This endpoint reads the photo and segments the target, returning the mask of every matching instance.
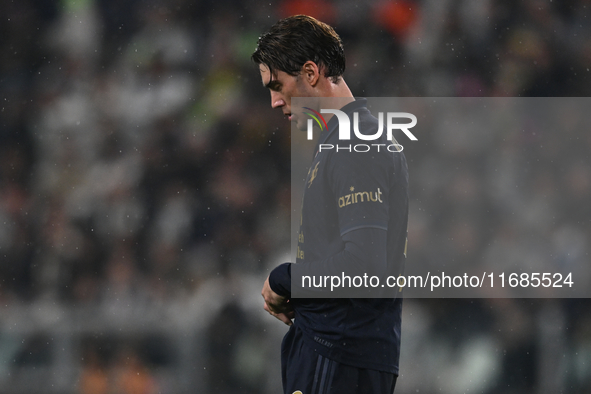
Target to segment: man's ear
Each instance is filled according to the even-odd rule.
[[[317,64],[311,61],[307,61],[302,67],[302,72],[305,79],[312,87],[316,86],[319,80],[320,76],[320,70]]]

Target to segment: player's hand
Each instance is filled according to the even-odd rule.
[[[287,298],[279,295],[272,290],[269,284],[268,276],[264,283],[263,288],[261,293],[264,299],[264,309],[272,315],[286,324],[290,326],[293,324],[292,320],[295,315],[292,307]]]

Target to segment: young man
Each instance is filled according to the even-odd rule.
[[[346,269],[358,269],[380,275],[399,275],[404,268],[408,206],[408,174],[404,154],[383,149],[369,154],[319,149],[321,143],[338,144],[338,119],[326,113],[327,128],[321,132],[305,188],[297,264],[284,263],[272,271],[263,286],[264,309],[291,327],[282,342],[282,374],[284,393],[318,394],[345,393],[392,394],[398,374],[402,298],[395,293],[383,298],[291,298],[291,275],[303,271],[339,274]],[[291,97],[307,97],[316,112],[328,104],[334,109],[339,109],[353,119],[353,113],[357,113],[358,127],[366,135],[375,135],[379,125],[378,120],[369,113],[364,99],[355,99],[342,76],[345,69],[345,59],[341,39],[331,27],[308,16],[298,15],[281,20],[260,38],[252,58],[259,67],[263,85],[270,90],[272,107],[279,109],[302,130],[306,129],[306,118],[292,106]],[[384,133],[378,143],[389,144]],[[353,137],[350,143],[360,142]]]

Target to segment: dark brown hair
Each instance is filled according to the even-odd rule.
[[[345,59],[342,41],[332,27],[309,16],[303,15],[297,15],[280,20],[259,38],[257,47],[251,58],[257,64],[267,64],[272,74],[276,70],[282,71],[294,76],[299,74],[303,65],[307,61],[314,61],[320,68],[324,67],[324,76],[335,82],[345,71]]]

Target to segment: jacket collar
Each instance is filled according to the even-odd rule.
[[[323,131],[320,136],[316,149],[317,152],[319,145],[325,143],[329,138],[338,128],[338,120],[336,116],[333,116],[329,121],[327,125],[327,130]],[[367,107],[367,100],[364,98],[355,98],[355,101],[349,103],[344,106],[340,110],[350,116],[354,112]]]

